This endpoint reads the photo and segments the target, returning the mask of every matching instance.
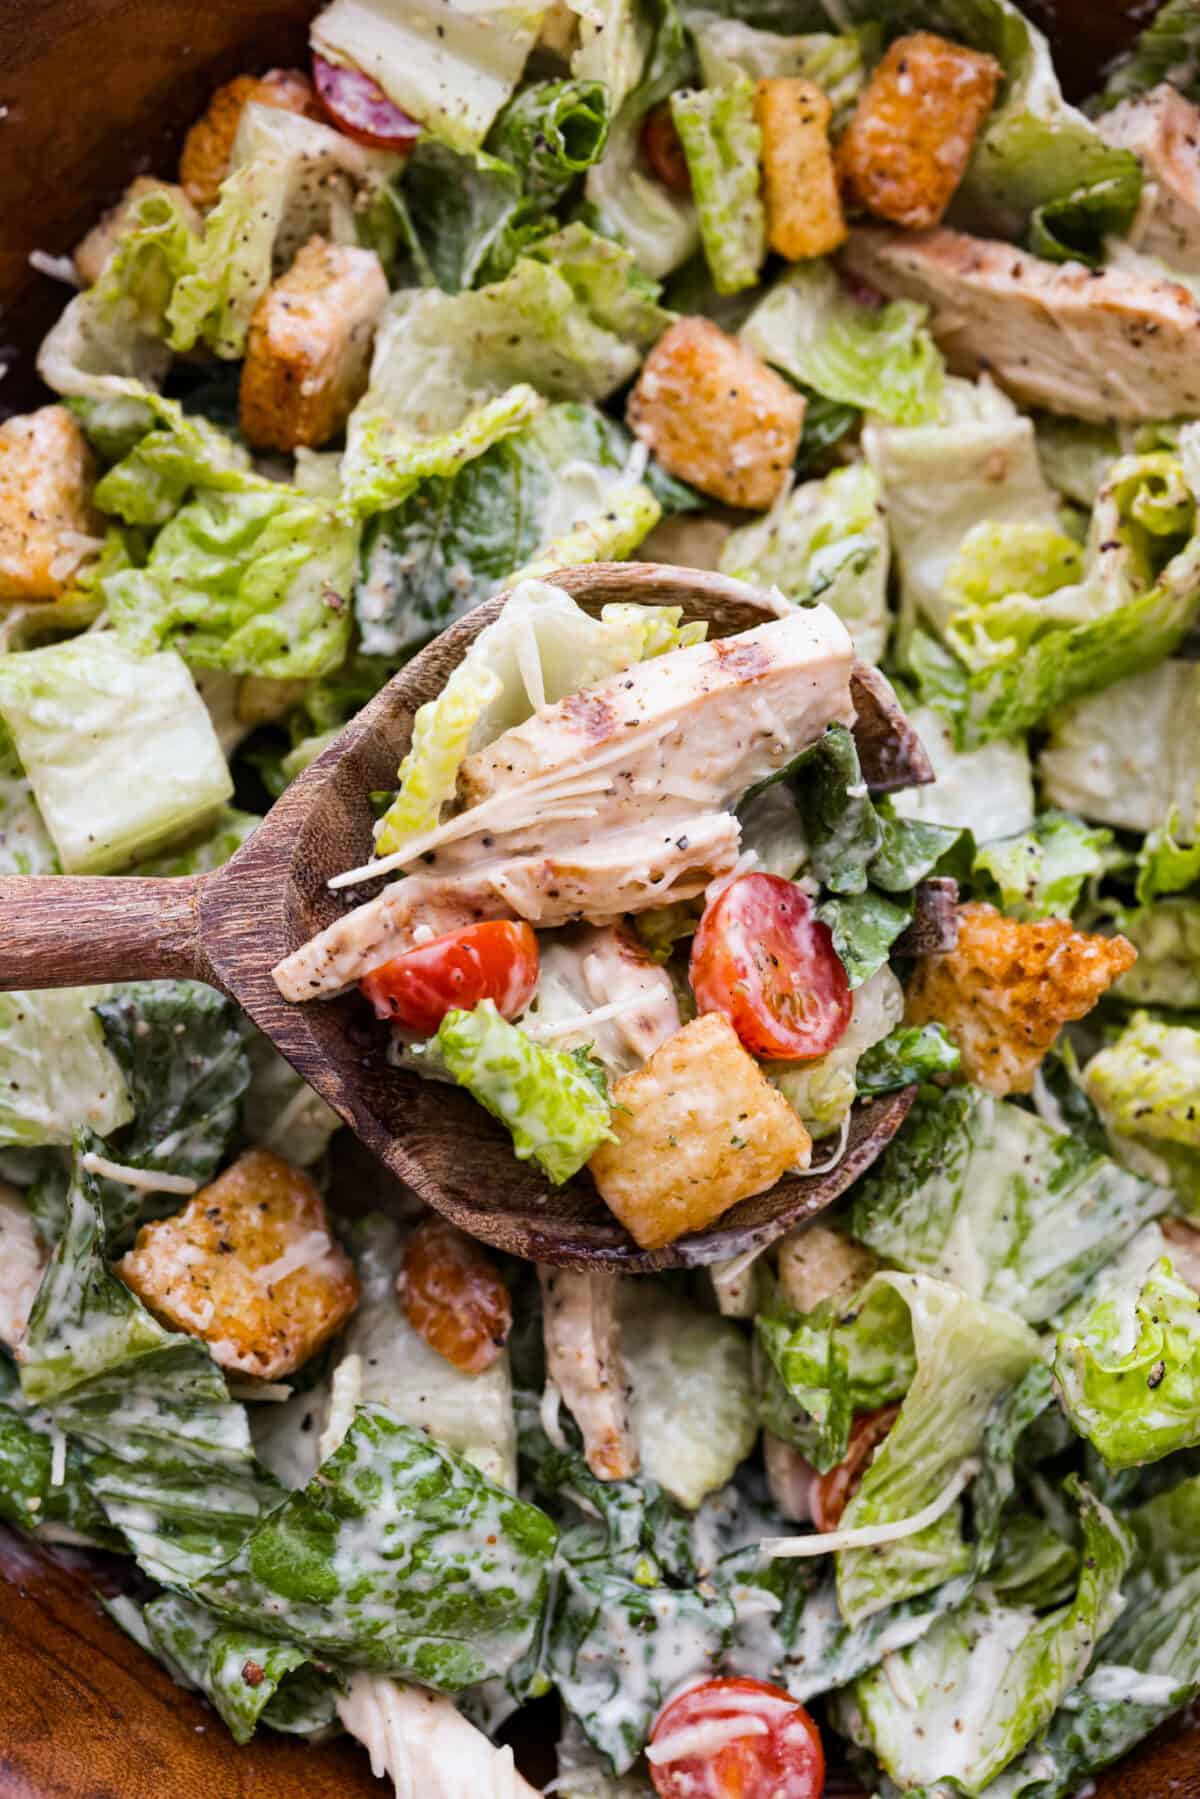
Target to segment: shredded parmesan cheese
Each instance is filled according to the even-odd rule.
[[[331,1383],[330,1408],[328,1418],[319,1440],[319,1457],[322,1462],[339,1448],[349,1429],[362,1393],[362,1358],[355,1353],[343,1358],[334,1370]]]
[[[303,1268],[317,1265],[328,1255],[332,1247],[328,1233],[321,1229],[313,1229],[306,1232],[272,1261],[253,1270],[253,1277],[257,1285],[263,1288],[269,1288]]]
[[[797,1175],[807,1177],[825,1174],[835,1168],[842,1159],[847,1149],[850,1126],[850,1115],[848,1112],[842,1123],[838,1148],[829,1160],[819,1165],[795,1166],[791,1172]]]
[[[547,1377],[543,1391],[540,1407],[540,1423],[545,1434],[555,1448],[561,1452],[566,1451],[568,1446],[560,1421],[561,1395],[559,1388],[551,1378]]]
[[[229,1380],[227,1384],[230,1397],[241,1402],[264,1402],[283,1403],[293,1398],[293,1389],[285,1383],[279,1383]]]
[[[51,1438],[52,1446],[50,1472],[50,1486],[56,1488],[62,1487],[65,1481],[67,1440],[64,1432],[60,1428],[54,1427]]]
[[[742,1714],[737,1716],[715,1719],[682,1728],[647,1748],[645,1758],[654,1765],[666,1764],[697,1755],[709,1755],[729,1742],[768,1734],[769,1727],[763,1718]]]
[[[849,1549],[869,1548],[915,1536],[940,1519],[952,1506],[979,1470],[980,1464],[975,1458],[964,1462],[939,1496],[928,1505],[908,1518],[887,1523],[806,1535],[762,1539],[759,1545],[760,1552],[770,1557],[801,1558],[830,1554]]]
[[[89,1150],[81,1158],[81,1165],[86,1171],[112,1180],[136,1190],[149,1193],[162,1192],[188,1197],[198,1191],[199,1183],[193,1178],[119,1164]]]

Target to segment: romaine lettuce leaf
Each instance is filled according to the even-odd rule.
[[[1137,1006],[1153,1006],[1168,1009],[1200,1009],[1200,905],[1193,899],[1168,899],[1119,915],[1119,927],[1137,949],[1138,961],[1120,980],[1115,990],[1119,997]]]
[[[835,1704],[836,1720],[860,1746],[871,1749],[889,1775],[906,1790],[938,1791],[951,1781],[956,1792],[976,1796],[1040,1733],[1068,1692],[1085,1675],[1100,1640],[1121,1611],[1121,1584],[1134,1552],[1131,1534],[1091,1492],[1072,1481],[1067,1486],[1080,1505],[1084,1546],[1074,1600],[1040,1616],[1032,1606],[1007,1604],[985,1588],[961,1611],[942,1618],[914,1646],[898,1653],[898,1664],[864,1675]],[[923,1726],[914,1731],[911,1704],[902,1702],[897,1693],[913,1694]]]
[[[1092,828],[1072,814],[1051,811],[1040,814],[1028,834],[995,841],[978,850],[972,867],[976,885],[1008,915],[1025,920],[1072,915],[1086,882],[1102,874],[1106,866],[1105,851],[1112,842],[1111,831]]]
[[[607,490],[601,509],[593,518],[584,520],[542,548],[537,555],[514,572],[509,584],[517,584],[528,579],[547,579],[561,569],[598,561],[626,560],[661,519],[661,505],[645,484],[619,481]]]
[[[1110,1468],[1128,1468],[1155,1461],[1200,1442],[1200,1317],[1195,1290],[1175,1275],[1168,1259],[1162,1258],[1143,1281],[1123,1283],[1102,1294],[1083,1319],[1058,1335],[1053,1368],[1064,1411],[1077,1432],[1092,1442]]]
[[[358,242],[360,221],[403,164],[393,152],[365,147],[327,125],[295,113],[252,102],[244,107],[218,202],[205,220],[204,235],[190,265],[179,273],[166,310],[172,349],[186,351],[203,342],[224,359],[242,357],[251,316],[274,276],[314,234],[339,242]]]
[[[794,777],[793,786],[801,816],[810,872],[826,887],[837,895],[862,895],[868,887],[868,870],[883,845],[883,830],[863,778],[853,734],[842,724],[834,724],[828,728]]]
[[[869,1058],[901,1021],[904,1005],[902,988],[889,967],[881,966],[868,978],[853,989],[851,1020],[835,1049],[809,1063],[766,1062],[762,1065],[770,1080],[781,1090],[815,1139],[826,1136],[841,1125],[861,1087],[861,1058]],[[885,1091],[906,1081],[886,1081],[877,1091]]]
[[[911,896],[903,896],[902,903],[869,885],[864,892],[847,896],[831,895],[817,907],[817,917],[830,928],[836,953],[846,969],[849,986],[855,989],[872,978],[886,963],[892,946],[911,921],[913,908]]]
[[[968,1459],[979,1451],[992,1404],[1038,1360],[1039,1346],[1033,1331],[1012,1313],[972,1297],[948,1283],[919,1274],[879,1273],[859,1297],[859,1319],[908,1313],[917,1369],[898,1416],[844,1512],[840,1527],[848,1530],[907,1518],[933,1502]],[[956,1506],[918,1535],[871,1549],[842,1550],[837,1557],[838,1602],[845,1622],[853,1626],[892,1605],[933,1589],[971,1561],[961,1535],[960,1509]]]
[[[707,1495],[722,1488],[753,1449],[758,1434],[749,1340],[735,1322],[703,1312],[651,1282],[638,1280],[624,1283],[621,1307],[622,1348],[632,1390],[632,1414],[643,1474],[686,1509],[696,1510]]]
[[[891,797],[894,811],[902,817],[947,827],[969,829],[977,845],[1024,834],[1033,827],[1035,815],[1033,776],[1029,755],[1023,738],[997,739],[972,750],[956,750],[948,724],[930,707],[905,708],[910,722],[916,728],[936,773],[936,780],[929,785],[904,790]]]
[[[232,794],[232,781],[208,715],[183,662],[174,653],[140,656],[127,649],[109,632],[87,634],[41,649],[0,658],[0,716],[11,733],[45,825],[66,872],[110,873],[207,824]]]
[[[46,1415],[23,1405],[14,1366],[6,1360],[0,1363],[0,1521],[48,1542],[85,1543],[117,1552],[124,1548],[124,1539],[110,1524],[87,1486],[85,1457],[76,1445],[68,1444],[60,1479],[56,1478],[54,1437]]]
[[[1192,101],[1200,99],[1200,16],[1191,0],[1166,0],[1139,35],[1130,51],[1115,63],[1096,102],[1097,107],[1108,108],[1168,81]]]
[[[34,992],[11,991],[0,994],[0,1145],[68,1144],[81,1128],[106,1134],[131,1120],[134,1105],[120,1066],[107,1045],[93,1007],[111,993],[110,987],[50,989]]]
[[[1200,1210],[1200,1117],[1197,1112],[1200,1079],[1200,1031],[1182,1022],[1137,1011],[1119,1035],[1088,1062],[1083,1075],[1083,1089],[1097,1109],[1111,1137],[1115,1153],[1130,1166],[1168,1187],[1173,1185],[1185,1211]]]
[[[314,49],[336,63],[358,69],[379,83],[393,103],[455,149],[475,148],[519,80],[538,33],[542,15],[541,7],[516,4],[511,0],[483,0],[468,11],[445,0],[333,0],[313,20],[311,39]]]
[[[140,862],[137,869],[140,875],[163,877],[176,877],[209,872],[224,865],[249,838],[262,821],[259,816],[226,806],[218,814],[210,830],[175,850]]]
[[[543,211],[551,209],[564,197],[574,182],[599,160],[607,141],[609,118],[609,92],[601,80],[575,79],[535,82],[521,89],[500,113],[488,137],[489,149],[521,172],[525,195],[531,205]]]
[[[889,557],[887,528],[882,515],[878,482],[868,464],[856,463],[835,470],[822,480],[803,484],[784,495],[764,518],[734,530],[727,539],[720,558],[720,571],[764,589],[776,587],[799,605],[819,600],[839,615],[851,633],[857,655],[872,664],[881,661],[889,632],[888,585]]]
[[[561,1184],[581,1169],[601,1142],[614,1139],[606,1076],[584,1051],[564,1054],[537,1043],[502,1018],[491,1001],[484,1001],[471,1012],[453,1010],[446,1015],[433,1042],[451,1075],[511,1131],[515,1156],[522,1160],[535,1159],[555,1184]]]
[[[1149,1220],[1167,1209],[1169,1194],[1117,1166],[1076,1135],[1058,1134],[1025,1109],[966,1086],[946,1092],[926,1088],[886,1153],[856,1186],[847,1222],[852,1235],[892,1263],[948,1281],[969,1297],[1004,1306],[1034,1324],[1050,1319]]]
[[[766,253],[766,216],[759,192],[761,136],[754,109],[754,84],[737,70],[730,81],[702,90],[680,90],[671,96],[671,114],[686,157],[705,255],[717,294],[731,294],[754,285]]]
[[[174,516],[186,496],[198,489],[235,493],[272,493],[279,487],[254,471],[247,450],[203,416],[184,412],[178,402],[164,399],[157,402],[156,416],[147,429],[123,447],[123,452],[97,483],[95,499],[102,511],[115,514],[129,526],[163,526]],[[120,573],[120,567],[105,571],[105,575]]]
[[[688,8],[686,19],[694,38],[705,86],[719,86],[741,74],[753,80],[803,77],[821,88],[834,107],[834,127],[839,129],[846,121],[865,82],[870,33],[849,31],[838,34],[820,31],[788,36],[748,24],[733,10],[725,17],[720,10]]]
[[[57,854],[46,829],[14,745],[6,730],[0,724],[0,874],[40,875],[60,872]]]
[[[1149,831],[1137,856],[1135,894],[1139,906],[1148,906],[1163,895],[1182,892],[1200,880],[1200,844],[1179,840],[1184,834],[1182,821],[1177,811],[1172,810],[1165,823]]]
[[[960,1052],[940,1024],[896,1028],[864,1053],[855,1072],[856,1087],[858,1096],[873,1096],[897,1090],[913,1083],[932,1082],[936,1077],[954,1073],[960,1064]]]
[[[750,348],[793,380],[830,399],[858,406],[898,425],[917,426],[937,418],[941,406],[944,370],[941,356],[925,326],[926,308],[911,301],[895,300],[877,310],[858,302],[843,289],[833,268],[824,260],[796,265],[780,278],[752,312],[740,335]]]
[[[358,531],[330,506],[278,483],[243,493],[201,492],[159,532],[145,568],[113,575],[103,584],[118,638],[142,656],[166,647],[178,648],[190,664],[279,679],[314,677],[333,671],[345,658],[351,626],[350,599],[357,563]]]
[[[345,1439],[305,1489],[291,1495],[253,1530],[240,1550],[223,1566],[195,1582],[196,1595],[220,1616],[267,1634],[286,1633],[320,1655],[452,1691],[479,1680],[504,1675],[527,1649],[545,1601],[557,1532],[547,1515],[484,1478],[475,1468],[378,1404],[359,1407]]]
[[[248,1743],[260,1721],[278,1730],[307,1732],[329,1726],[335,1719],[335,1684],[329,1675],[317,1672],[307,1651],[296,1644],[228,1625],[205,1607],[177,1593],[167,1592],[147,1603],[140,1616],[152,1646],[176,1679],[201,1691],[218,1712],[237,1744]]]
[[[1166,835],[1147,847],[1149,855],[1158,850],[1155,870],[1146,876],[1159,892],[1158,869],[1167,869],[1171,840],[1190,847],[1200,821],[1200,755],[1196,748],[1200,725],[1200,665],[1174,657],[1058,711],[1050,721],[1050,738],[1039,759],[1039,773],[1049,800],[1092,819],[1147,834],[1160,830],[1166,820]],[[1144,889],[1138,899],[1153,897]]]
[[[251,1077],[243,1098],[242,1119],[244,1131],[249,1141],[273,1151],[299,1167],[308,1168],[320,1162],[341,1122],[337,1114],[288,1064],[266,1037],[252,1028],[247,1032],[245,1019],[241,1025]]]

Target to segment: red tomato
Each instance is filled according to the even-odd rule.
[[[482,1001],[491,999],[504,1017],[513,1017],[524,1009],[536,988],[539,972],[539,956],[535,934],[528,924],[496,921],[471,925],[439,936],[396,957],[367,975],[358,984],[380,1018],[398,1022],[421,1037],[433,1035],[450,1009],[471,1010]]]
[[[345,135],[360,143],[404,154],[412,150],[421,132],[420,124],[396,106],[374,80],[358,71],[336,64],[314,52],[313,59],[314,82],[321,101],[334,126]]]
[[[751,873],[734,880],[707,906],[694,940],[689,977],[700,1013],[718,1011],[728,1016],[745,1048],[755,1055],[774,1059],[803,1060],[825,1055],[839,1042],[850,1021],[852,1005],[846,970],[835,952],[830,928],[815,918],[811,901],[795,883],[774,875]]]
[[[668,102],[664,101],[650,110],[641,126],[640,143],[642,153],[653,174],[673,192],[686,195],[692,192],[691,175],[684,150]]]
[[[891,1404],[855,1418],[850,1434],[846,1456],[837,1466],[813,1482],[810,1501],[814,1525],[821,1532],[835,1530],[860,1483],[877,1448],[889,1433],[900,1411],[900,1404]]]
[[[826,1768],[820,1733],[806,1710],[781,1688],[752,1679],[723,1678],[692,1686],[665,1707],[654,1724],[648,1753],[652,1783],[660,1799],[820,1799]]]

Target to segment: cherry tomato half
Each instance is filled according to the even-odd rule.
[[[810,1501],[814,1525],[821,1532],[835,1530],[869,1466],[875,1451],[889,1433],[900,1411],[900,1404],[890,1404],[871,1412],[858,1415],[852,1425],[846,1454],[841,1463],[813,1482]]]
[[[313,78],[320,100],[334,126],[345,135],[362,144],[405,154],[413,148],[421,132],[421,125],[394,104],[376,81],[356,70],[333,63],[318,53],[313,54]]]
[[[688,162],[668,102],[664,101],[649,111],[641,127],[640,140],[641,151],[653,174],[672,191],[686,196],[693,190]]]
[[[753,1679],[723,1678],[692,1686],[665,1707],[654,1724],[648,1754],[652,1782],[660,1799],[820,1799],[826,1774],[820,1732],[806,1710],[783,1689]]]
[[[811,901],[795,883],[774,875],[750,873],[733,881],[707,906],[694,940],[689,977],[700,1013],[719,1011],[728,1017],[745,1048],[759,1057],[800,1061],[826,1054],[838,1043],[850,1022],[852,1003],[846,971],[836,953],[830,929],[815,917]]]
[[[456,1008],[471,1010],[484,1000],[492,1000],[503,1017],[513,1018],[527,1006],[539,979],[539,956],[535,934],[527,923],[489,921],[452,931],[402,953],[365,976],[358,984],[380,1018],[395,1021],[421,1037],[433,1035],[448,1012]]]

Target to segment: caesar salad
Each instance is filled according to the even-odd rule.
[[[224,995],[188,980],[0,994],[0,1521],[37,1542],[107,1550],[131,1575],[112,1617],[245,1746],[258,1730],[357,1738],[399,1794],[445,1799],[533,1794],[511,1745],[557,1733],[551,1792],[572,1799],[819,1799],[829,1773],[883,1799],[1070,1799],[1200,1692],[1200,8],[1170,0],[1083,107],[1064,98],[1046,40],[1011,0],[579,0],[334,0],[311,21],[311,68],[237,74],[188,130],[177,169],[139,176],[53,274],[72,288],[38,358],[50,403],[0,424],[0,874],[192,875],[232,863],[270,805],[411,656],[482,602],[498,602],[414,727],[363,864],[334,877],[347,909],[274,972],[297,1005],[348,994],[397,1073],[462,1087],[493,1117],[497,1151],[603,1202],[643,1249],[668,1248],[780,1179],[837,1167],[862,1104],[901,1093],[908,1113],[831,1208],[770,1244],[693,1271],[635,1277],[518,1262],[485,1249],[391,1182],[371,1198],[343,1155],[337,1120]],[[763,622],[730,637],[630,591],[594,613],[571,597],[568,568],[643,560],[716,573],[759,604]],[[917,729],[936,779],[874,779],[862,731],[871,705]]]

